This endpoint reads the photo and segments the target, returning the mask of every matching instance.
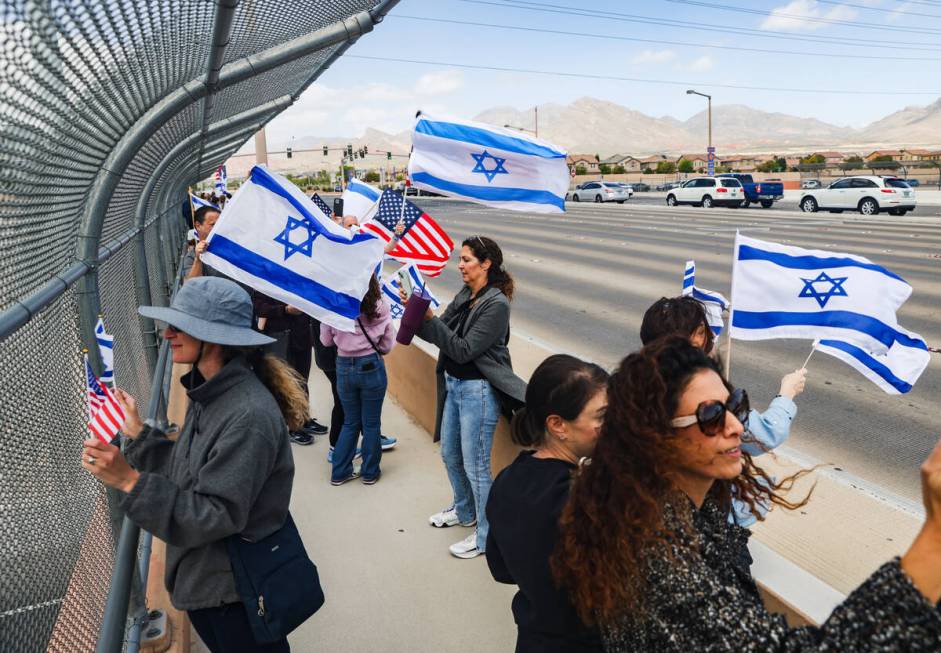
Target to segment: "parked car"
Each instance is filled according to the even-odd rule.
[[[764,208],[770,208],[774,202],[783,198],[784,194],[784,187],[782,182],[768,180],[760,182],[755,182],[751,174],[740,173],[727,173],[716,176],[720,178],[734,178],[741,182],[745,196],[745,201],[743,206],[747,208],[752,203],[760,204]]]
[[[866,176],[856,176],[838,179],[826,188],[807,191],[802,195],[799,206],[803,212],[814,212],[825,209],[833,213],[840,213],[846,210],[858,211],[864,215],[874,215],[886,210],[890,215],[902,215],[916,208],[916,199],[915,192],[904,180],[894,177]]]
[[[634,192],[648,192],[652,189],[648,184],[641,182],[631,183],[631,186]]]
[[[594,181],[585,183],[573,190],[566,193],[566,200],[571,200],[576,202],[585,201],[593,201],[598,203],[615,201],[621,203],[631,198],[632,192],[629,187],[625,188],[617,183],[613,182]]]
[[[737,179],[731,178],[697,177],[684,182],[681,186],[670,191],[665,202],[670,206],[675,206],[681,204],[691,204],[709,208],[716,206],[725,206],[736,208],[742,205],[745,200],[744,190],[741,183]]]
[[[819,180],[813,179],[807,179],[801,181],[801,189],[813,189],[822,188],[822,184]]]
[[[920,181],[917,179],[905,179],[904,181],[911,187],[913,188],[920,185]]]
[[[660,184],[654,189],[661,192],[665,191],[669,191],[682,185],[682,182],[677,181],[673,181]]]

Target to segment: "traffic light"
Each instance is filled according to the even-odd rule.
[[[387,151],[387,160],[391,160],[392,158],[392,154],[390,150],[388,153]]]
[[[361,148],[358,152],[360,158],[365,158],[365,154],[363,149]]]
[[[329,152],[329,149],[327,145],[324,145],[323,148],[323,154],[325,157],[328,156]]]
[[[286,148],[286,155],[288,159],[291,159],[292,157],[292,149],[293,148],[290,147]]]
[[[368,148],[365,144],[363,147],[363,153],[364,155],[368,154]]]
[[[352,145],[348,143],[347,148],[347,157],[351,159],[353,158],[353,152]]]

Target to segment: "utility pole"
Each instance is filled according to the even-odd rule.
[[[267,166],[268,162],[267,151],[266,136],[264,127],[255,134],[255,152],[256,164]]]

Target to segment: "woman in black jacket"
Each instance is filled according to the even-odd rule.
[[[572,475],[579,464],[592,454],[601,426],[607,401],[606,383],[609,375],[598,366],[567,355],[553,355],[541,363],[530,379],[526,394],[526,407],[513,416],[512,437],[515,443],[528,449],[498,475],[491,489],[487,510],[490,525],[486,554],[491,573],[498,582],[518,585],[519,591],[513,599],[512,609],[518,628],[517,653],[592,653],[601,651],[601,641],[597,630],[584,626],[564,590],[558,587],[551,574],[550,559],[556,544],[558,519],[568,498]]]
[[[905,556],[887,562],[841,603],[821,626],[792,628],[782,615],[767,612],[750,571],[751,559],[746,545],[750,531],[728,521],[733,492],[757,514],[759,502],[771,502],[791,510],[807,502],[791,503],[777,492],[794,478],[775,484],[740,447],[749,408],[746,393],[731,387],[721,376],[715,362],[684,338],[674,337],[656,341],[624,359],[609,383],[608,408],[592,464],[580,469],[560,521],[560,544],[553,562],[558,579],[568,588],[581,617],[601,625],[606,651],[684,653],[691,651],[819,652],[830,651],[864,652],[938,651],[941,640],[941,613],[936,606],[941,595],[941,444],[922,467],[926,522]]]

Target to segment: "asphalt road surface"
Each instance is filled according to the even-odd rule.
[[[802,213],[779,206],[772,209],[707,209],[636,202],[601,205],[568,203],[566,214],[549,216],[503,211],[450,200],[419,198],[420,205],[440,222],[457,243],[475,233],[495,238],[505,253],[506,265],[517,281],[511,323],[516,332],[543,340],[558,349],[590,358],[610,369],[640,345],[638,332],[644,311],[656,298],[679,295],[685,260],[695,259],[699,286],[730,295],[731,253],[736,229],[756,238],[865,256],[903,276],[915,290],[900,312],[900,323],[937,347],[941,340],[941,219],[910,214],[904,218]],[[846,364],[818,352],[810,362],[807,389],[797,401],[799,410],[788,446],[813,459],[829,463],[914,503],[919,497],[918,468],[941,435],[941,355],[937,355],[909,395],[889,396]],[[808,341],[778,340],[757,342],[733,341],[732,382],[749,390],[753,405],[761,411],[777,393],[781,375],[798,368],[811,350]],[[461,286],[455,257],[447,270],[430,285],[445,305]]]
[[[638,192],[633,195],[632,199],[628,201],[630,204],[650,206],[650,205],[659,206],[665,205],[666,193],[658,192]],[[797,197],[788,196],[777,202],[770,209],[763,209],[754,205],[746,211],[771,211],[790,210],[799,211]],[[910,216],[921,217],[941,217],[941,205],[921,203]],[[925,193],[926,196],[937,194],[933,189]],[[849,215],[849,211],[842,215]],[[830,215],[827,213],[820,213],[824,215]]]

